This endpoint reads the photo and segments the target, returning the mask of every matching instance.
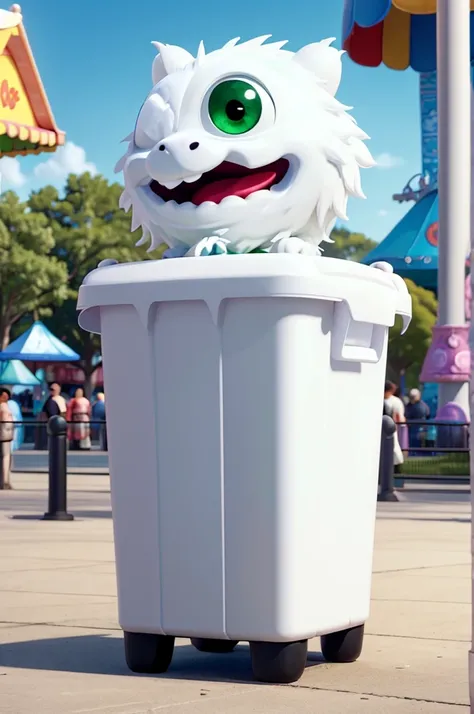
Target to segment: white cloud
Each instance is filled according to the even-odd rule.
[[[1,185],[0,190],[9,190],[19,188],[25,185],[28,181],[28,177],[22,173],[20,161],[16,158],[6,156],[0,159],[0,175]]]
[[[380,169],[391,169],[400,166],[404,164],[403,158],[393,155],[387,152],[384,152],[375,157],[375,160],[377,165],[376,167]]]
[[[378,216],[383,217],[384,217],[388,215],[388,211],[385,209],[380,209],[378,212]]]
[[[97,169],[95,164],[86,160],[86,152],[82,147],[78,146],[72,142],[68,142],[65,146],[59,148],[50,158],[36,166],[33,173],[36,179],[40,179],[44,183],[62,184],[70,173],[78,174],[89,172],[93,175],[97,173]]]
[[[94,163],[87,161],[85,149],[69,141],[65,146],[58,148],[56,152],[36,165],[34,169],[24,173],[22,169],[24,166],[22,158],[4,157],[0,159],[0,193],[9,190],[17,191],[22,201],[26,199],[31,190],[36,190],[47,184],[51,184],[60,190],[64,186],[68,174],[79,174],[89,171],[93,176],[99,172]]]

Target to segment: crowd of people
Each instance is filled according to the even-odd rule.
[[[410,389],[407,400],[402,395],[400,389],[394,382],[386,381],[384,391],[384,402],[383,413],[393,419],[397,427],[394,437],[394,466],[399,467],[404,461],[403,451],[423,446],[434,446],[436,438],[436,426],[419,424],[421,422],[429,420],[431,416],[429,407],[423,400],[420,390],[416,388]]]
[[[45,422],[52,416],[60,416],[66,419],[68,423],[68,440],[69,448],[73,450],[90,450],[93,432],[100,439],[102,448],[107,448],[105,431],[101,422],[105,422],[105,397],[103,392],[96,393],[94,403],[85,397],[83,388],[77,388],[72,399],[62,394],[61,387],[56,381],[49,385],[49,393],[43,405],[40,416],[41,420]],[[3,489],[11,489],[10,475],[13,446],[17,429],[15,423],[21,419],[21,410],[8,388],[1,386],[0,394],[0,488],[3,484]]]
[[[48,420],[51,416],[60,415],[68,421],[68,441],[70,450],[91,450],[91,430],[99,431],[100,424],[91,424],[91,422],[105,422],[105,397],[103,392],[96,393],[94,404],[87,398],[82,387],[76,389],[73,398],[67,399],[61,392],[61,387],[56,381],[49,386],[49,395],[43,406],[41,414],[43,419]]]

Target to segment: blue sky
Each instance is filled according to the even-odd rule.
[[[3,167],[2,189],[14,188],[22,195],[46,182],[61,184],[65,171],[93,168],[113,180],[113,168],[122,151],[119,141],[133,129],[137,112],[151,85],[151,64],[156,52],[151,44],[152,40],[181,45],[195,54],[201,38],[209,49],[217,48],[230,38],[238,36],[245,38],[272,33],[275,39],[287,39],[290,51],[332,35],[341,46],[342,0],[240,0],[235,4],[217,0],[166,2],[151,0],[83,0],[79,3],[60,0],[21,0],[24,23],[58,125],[73,145],[66,152],[36,157],[27,157]],[[394,203],[391,198],[421,166],[418,77],[413,71],[395,72],[383,67],[368,69],[357,66],[345,57],[342,83],[337,98],[354,108],[353,115],[371,138],[369,145],[374,157],[381,157],[382,167],[363,171],[363,187],[368,199],[350,202],[348,227],[380,241],[408,208]]]

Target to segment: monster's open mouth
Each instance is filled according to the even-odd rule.
[[[164,201],[174,201],[178,204],[190,202],[198,206],[205,202],[212,202],[218,205],[225,197],[236,196],[244,199],[253,193],[264,190],[269,190],[281,182],[288,171],[289,163],[287,159],[282,158],[272,163],[255,169],[250,169],[234,163],[226,161],[210,171],[205,173],[198,179],[190,183],[184,181],[174,188],[167,188],[153,179],[150,184],[151,190]]]

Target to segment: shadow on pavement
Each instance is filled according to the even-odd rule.
[[[441,514],[438,518],[430,517],[412,517],[405,520],[410,520],[422,522],[436,522],[459,523],[471,523],[471,517],[446,517]]]
[[[68,507],[68,511],[78,520],[87,518],[98,519],[106,518],[110,519],[112,518],[112,514],[111,510],[78,510]],[[11,520],[42,520],[43,514],[38,513],[36,514],[18,514],[11,516]],[[61,523],[65,521],[57,521]]]
[[[101,519],[105,518],[112,519],[112,512],[110,509],[104,510],[88,510],[74,509],[72,506],[67,509],[73,514],[75,518],[79,519],[84,518],[97,518]]]
[[[236,682],[245,683],[253,681],[248,644],[238,645],[234,652],[227,654],[207,654],[198,652],[190,645],[176,646],[172,663],[168,672],[163,675],[137,675],[131,672],[126,665],[122,638],[103,635],[88,635],[84,636],[27,641],[0,645],[0,667],[94,674],[128,676],[152,676],[157,678]],[[319,653],[309,652],[307,666],[316,666],[325,662]]]

